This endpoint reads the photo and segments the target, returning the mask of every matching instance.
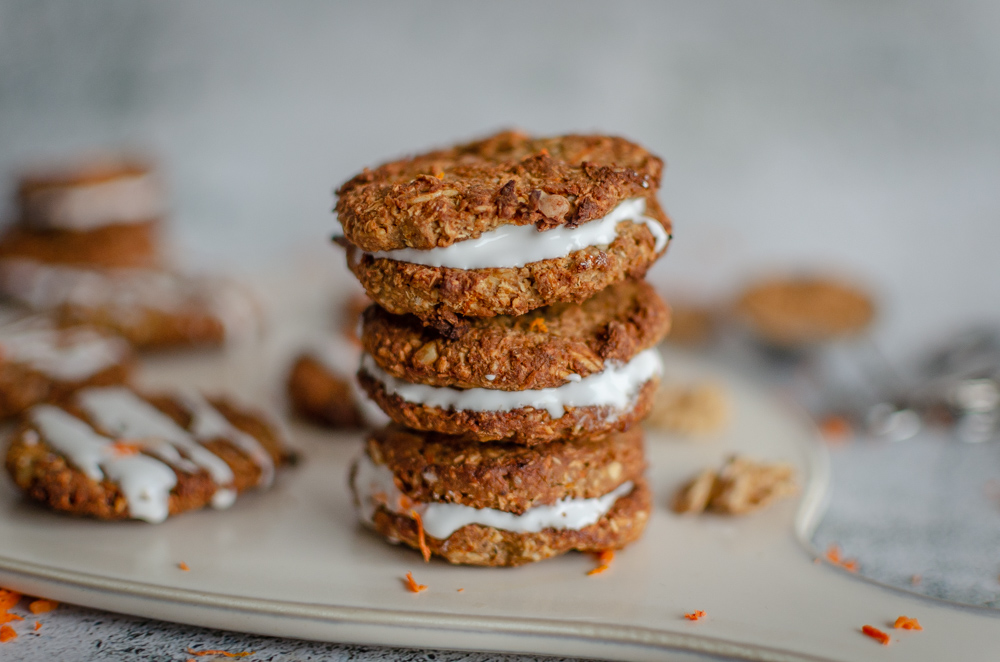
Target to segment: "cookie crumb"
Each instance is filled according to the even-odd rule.
[[[798,490],[794,480],[794,469],[787,463],[768,464],[755,462],[735,455],[730,457],[719,471],[706,470],[682,487],[674,497],[673,510],[678,513],[699,513],[706,510],[727,514],[740,515],[764,508],[778,499],[796,494]]]
[[[650,425],[662,430],[688,436],[706,436],[719,432],[727,424],[730,413],[730,407],[728,395],[724,387],[716,383],[705,382],[691,385],[665,384],[661,385],[656,395],[652,410],[647,420]]]

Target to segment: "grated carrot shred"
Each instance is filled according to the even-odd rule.
[[[114,453],[120,456],[128,456],[138,454],[142,448],[137,444],[124,441],[117,441],[112,444],[111,448]]]
[[[697,621],[705,617],[706,613],[701,610],[697,610],[691,613],[687,613],[683,616],[688,620]]]
[[[842,568],[852,573],[857,573],[860,567],[857,559],[846,559],[842,558],[840,548],[835,543],[828,546],[825,556],[827,561],[834,565]]]
[[[457,592],[463,592],[464,590],[464,588],[459,588],[458,587]]]
[[[184,562],[183,561],[178,563],[178,568],[183,571],[188,572],[186,571],[190,571],[190,567]]]
[[[537,318],[531,322],[529,326],[529,332],[535,332],[548,333],[547,323],[541,318]]]
[[[915,585],[920,585],[922,581],[922,576],[918,574],[913,574],[910,579],[911,585],[917,586]]]
[[[6,610],[17,605],[22,596],[20,593],[7,589],[0,588],[0,609]]]
[[[823,419],[820,424],[820,429],[825,439],[830,442],[842,442],[852,435],[852,428],[850,423],[845,417],[837,415],[830,415]]]
[[[188,649],[189,654],[193,654],[197,657],[205,656],[209,655],[220,656],[228,658],[240,658],[249,656],[253,654],[253,652],[247,652],[247,651],[235,653],[219,650],[215,650],[195,651]]]
[[[14,639],[18,636],[16,632],[9,625],[4,625],[0,627],[0,643],[6,643]]]
[[[408,572],[406,575],[406,579],[405,582],[408,588],[411,592],[418,593],[427,589],[428,586],[417,583],[412,576],[412,572]]]
[[[599,561],[599,565],[587,572],[588,576],[599,574],[604,572],[609,569],[610,564],[614,557],[614,551],[609,549],[607,550],[603,550],[595,554],[595,558]]]
[[[918,620],[914,618],[910,618],[905,616],[899,616],[895,622],[893,628],[900,629],[922,631],[923,629]]]
[[[869,625],[866,625],[861,628],[863,634],[876,640],[883,645],[889,645],[890,641],[889,635],[882,631]]]
[[[421,515],[415,510],[410,510],[411,517],[416,521],[418,532],[418,545],[424,559],[425,563],[429,562],[431,557],[431,551],[427,545],[426,541],[425,532]]]
[[[58,607],[59,603],[55,601],[44,599],[39,599],[29,603],[29,611],[33,614],[39,614],[51,611]]]
[[[22,621],[24,620],[21,616],[4,611],[0,613],[0,624],[4,624],[17,621]]]
[[[35,631],[41,630],[42,624],[40,621],[35,621],[34,628]]]

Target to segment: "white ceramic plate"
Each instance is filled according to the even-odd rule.
[[[291,433],[307,460],[282,476],[274,490],[241,498],[230,511],[189,513],[160,525],[75,520],[50,513],[18,497],[5,474],[0,481],[0,584],[58,600],[157,619],[262,634],[351,643],[524,652],[629,660],[662,659],[672,650],[764,660],[917,660],[984,659],[1000,645],[1000,621],[988,611],[961,608],[872,584],[824,564],[814,564],[815,552],[804,543],[819,515],[827,483],[826,459],[809,423],[748,384],[687,356],[669,355],[669,378],[713,377],[726,383],[734,404],[733,423],[721,438],[702,443],[683,442],[650,432],[648,446],[656,507],[643,540],[617,555],[609,572],[587,577],[594,560],[578,553],[515,569],[457,568],[436,560],[425,566],[417,552],[390,545],[356,523],[345,482],[349,462],[360,450],[361,434],[334,434],[296,425]],[[806,487],[801,497],[746,518],[676,517],[666,507],[673,490],[696,471],[717,464],[731,452],[794,463]],[[247,363],[197,355],[154,361],[144,372],[148,384],[194,383],[213,387],[246,379]],[[892,633],[893,643],[885,648],[858,632],[867,623]],[[924,632],[893,631],[890,624],[901,614],[919,618]],[[430,588],[421,594],[408,593],[401,580],[408,571]],[[704,609],[706,619],[690,623],[683,614]]]

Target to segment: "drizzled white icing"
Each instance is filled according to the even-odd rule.
[[[608,361],[603,371],[583,378],[575,374],[568,377],[566,383],[558,387],[534,390],[508,391],[481,388],[459,389],[410,383],[390,375],[380,368],[371,356],[366,354],[362,358],[362,370],[380,383],[388,394],[398,396],[408,402],[449,410],[490,411],[508,411],[529,407],[546,411],[554,419],[563,417],[566,407],[583,407],[598,406],[609,407],[619,414],[629,410],[633,406],[641,388],[646,382],[662,373],[662,361],[656,348],[641,351],[625,364]]]
[[[460,504],[440,503],[412,503],[405,499],[395,483],[392,472],[386,466],[375,464],[366,453],[357,460],[352,485],[359,504],[359,516],[363,522],[371,524],[377,506],[382,505],[393,512],[409,516],[412,509],[420,514],[424,530],[434,538],[444,539],[468,524],[478,524],[512,532],[536,533],[546,529],[578,530],[594,524],[610,511],[617,499],[630,493],[635,485],[630,481],[626,481],[612,491],[600,497],[588,499],[564,499],[554,504],[532,507],[520,515],[491,508],[478,509]]]
[[[164,197],[158,181],[150,173],[118,177],[109,181],[82,184],[78,183],[62,186],[49,186],[28,192],[22,201],[22,214],[28,225],[40,229],[89,230],[109,225],[137,223],[156,219],[165,212]]]
[[[206,470],[218,486],[212,500],[213,508],[227,508],[235,500],[236,492],[233,488],[234,475],[227,463],[199,443],[195,438],[163,413],[124,387],[85,389],[77,394],[76,401],[88,416],[101,428],[111,434],[137,444],[144,450],[186,473],[193,473],[200,468]]]
[[[464,240],[445,247],[438,247],[427,250],[407,248],[370,253],[374,258],[383,258],[429,266],[462,269],[513,268],[543,260],[561,258],[588,247],[609,245],[617,239],[619,222],[628,221],[645,224],[653,234],[656,252],[663,251],[670,238],[663,226],[655,219],[645,215],[646,203],[645,198],[633,198],[620,203],[603,218],[587,222],[575,227],[562,226],[540,231],[533,225],[505,225],[481,234],[478,238]]]
[[[52,310],[65,305],[93,309],[102,308],[118,322],[127,325],[140,320],[144,310],[154,310],[174,314],[200,314],[215,317],[221,322],[230,337],[255,332],[258,322],[258,311],[252,296],[234,282],[224,278],[209,276],[189,276],[164,271],[137,269],[95,270],[48,264],[26,259],[8,259],[0,261],[0,291],[38,311]]]
[[[128,504],[130,517],[155,523],[164,521],[168,515],[169,494],[176,484],[176,476],[173,470],[161,461],[143,454],[123,455],[116,451],[112,440],[94,431],[88,424],[63,410],[50,405],[38,405],[30,410],[30,418],[50,446],[65,457],[69,463],[96,482],[106,478],[119,486]]]
[[[268,486],[273,482],[275,469],[273,458],[256,438],[238,429],[202,395],[195,391],[184,391],[175,396],[191,416],[190,433],[196,440],[203,443],[217,439],[223,439],[233,444],[249,457],[261,470],[259,485]]]
[[[24,364],[54,380],[70,382],[83,381],[112,366],[119,364],[130,355],[129,345],[122,339],[102,335],[90,329],[77,328],[60,331],[50,327],[26,328],[22,325],[15,325],[10,328],[0,326],[0,354],[5,362]]]

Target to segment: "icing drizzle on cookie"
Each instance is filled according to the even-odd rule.
[[[646,199],[633,198],[621,202],[604,217],[574,227],[562,226],[540,231],[533,225],[505,225],[481,234],[477,238],[464,240],[448,246],[422,250],[407,248],[369,253],[374,259],[382,258],[430,266],[460,269],[518,268],[534,262],[565,257],[577,251],[596,246],[608,246],[617,239],[619,222],[628,221],[646,225],[654,237],[657,254],[665,249],[670,239],[668,233],[657,220],[646,215]]]
[[[86,328],[75,328],[62,331],[47,327],[27,328],[16,325],[13,329],[0,328],[0,356],[4,362],[24,364],[54,380],[70,382],[84,381],[104,370],[125,361],[130,353],[129,345],[122,339],[103,335]]]

